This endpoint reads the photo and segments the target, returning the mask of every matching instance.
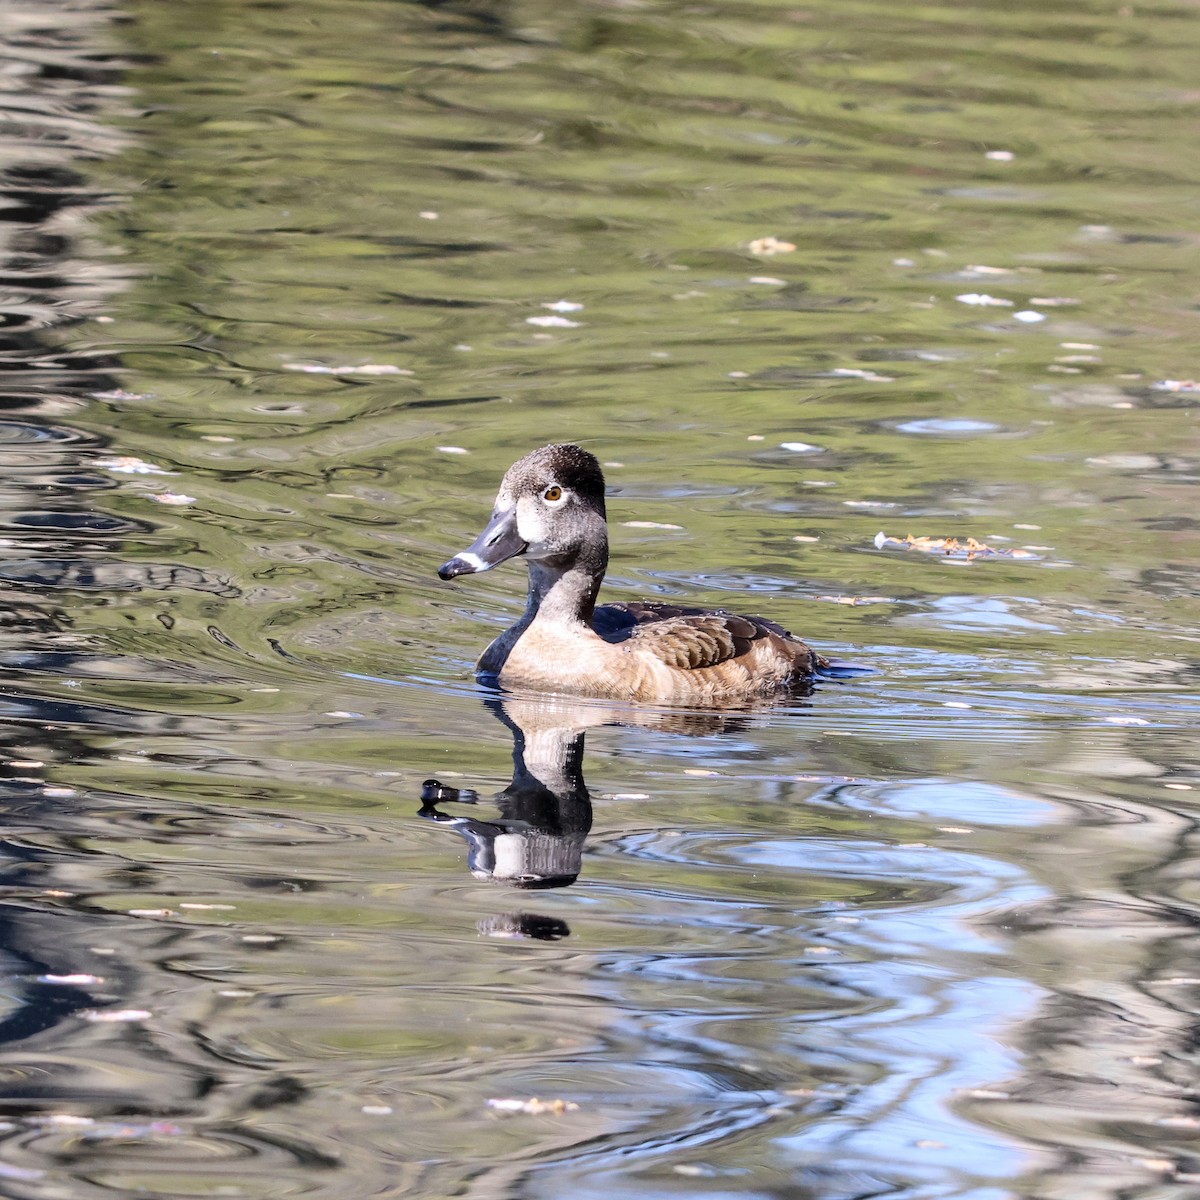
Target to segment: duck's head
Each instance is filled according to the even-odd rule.
[[[567,570],[582,557],[589,562],[599,561],[601,573],[608,556],[603,473],[594,455],[573,444],[554,444],[535,450],[512,465],[502,480],[490,521],[474,543],[438,568],[441,579],[485,571],[521,554],[554,570]]]

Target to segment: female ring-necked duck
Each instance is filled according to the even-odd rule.
[[[490,522],[472,545],[438,568],[441,579],[482,572],[520,554],[528,559],[529,593],[523,618],[489,645],[477,663],[478,674],[505,686],[619,699],[704,705],[748,699],[802,684],[827,663],[804,643],[777,624],[761,618],[652,602],[595,604],[609,558],[603,475],[596,457],[574,444],[557,444],[535,450],[511,466],[502,480]]]

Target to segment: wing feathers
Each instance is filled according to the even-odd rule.
[[[606,641],[626,644],[642,653],[649,653],[670,667],[685,670],[696,670],[716,666],[749,655],[757,642],[768,639],[777,657],[802,675],[811,674],[817,657],[800,641],[776,623],[759,618],[658,603],[635,602],[598,606],[593,615],[593,628]]]

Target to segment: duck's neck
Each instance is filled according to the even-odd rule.
[[[529,592],[526,612],[522,624],[527,627],[535,619],[560,623],[581,623],[590,627],[596,600],[607,566],[608,549],[606,541],[586,546],[574,560],[528,560]]]

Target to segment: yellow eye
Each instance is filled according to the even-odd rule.
[[[544,500],[551,502],[556,502],[562,498],[562,489],[556,485],[552,485],[545,490],[543,494]]]

